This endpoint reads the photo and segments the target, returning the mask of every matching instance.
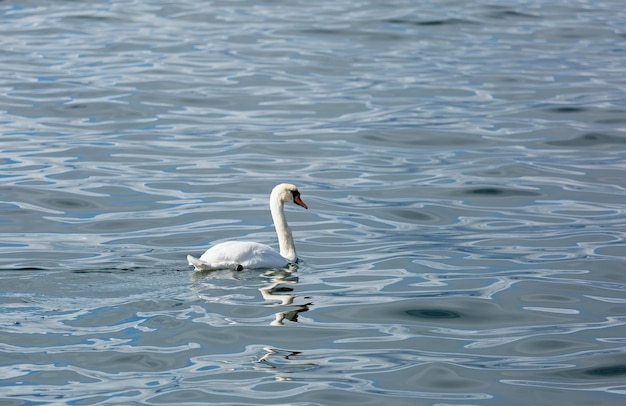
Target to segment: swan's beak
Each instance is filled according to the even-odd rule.
[[[308,206],[301,200],[300,195],[296,195],[295,197],[294,195],[294,203],[306,209],[308,209]]]

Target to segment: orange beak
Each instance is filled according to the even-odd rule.
[[[294,203],[306,209],[308,209],[307,205],[301,200],[300,195],[295,195],[294,198]]]

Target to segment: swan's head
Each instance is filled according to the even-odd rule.
[[[300,193],[295,185],[291,184],[283,183],[285,184],[280,184],[274,187],[271,194],[270,200],[272,201],[289,202],[294,203],[306,209],[308,209],[307,205],[303,202],[301,198]]]

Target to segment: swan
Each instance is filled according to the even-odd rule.
[[[230,241],[218,244],[206,250],[199,259],[188,254],[187,259],[190,265],[194,266],[196,271],[206,271],[224,269],[231,269],[239,271],[245,268],[251,269],[284,268],[291,263],[296,263],[298,260],[291,232],[288,226],[284,213],[284,202],[292,202],[308,210],[307,205],[301,200],[300,193],[295,185],[284,183],[274,187],[270,196],[270,209],[279,242],[280,253],[269,246],[261,243],[251,242]]]

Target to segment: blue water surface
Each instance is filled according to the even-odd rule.
[[[0,388],[1,405],[79,404],[370,405],[619,405],[626,394],[626,11],[622,1],[373,1],[369,0],[271,1],[27,1],[0,2]],[[285,207],[301,262],[296,270],[192,272],[185,255],[199,255],[211,244],[236,238],[278,246],[267,204],[271,188],[282,181],[297,184],[309,209]]]

